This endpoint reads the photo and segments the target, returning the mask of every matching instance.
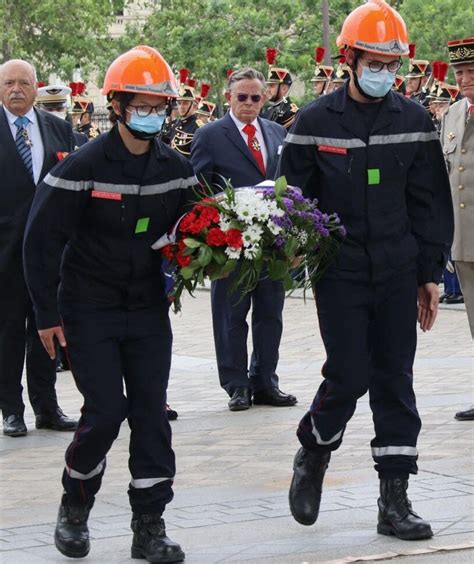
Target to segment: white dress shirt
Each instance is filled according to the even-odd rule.
[[[256,131],[255,136],[257,138],[262,154],[264,163],[266,169],[267,165],[267,159],[268,155],[262,131],[259,123],[257,118],[250,124],[255,127]],[[230,110],[230,116],[233,121],[238,129],[246,145],[248,146],[248,136],[243,130],[247,124],[242,122],[233,114],[232,110]]]
[[[39,179],[43,165],[44,157],[44,148],[39,126],[37,115],[32,107],[25,115],[30,121],[26,127],[28,134],[28,136],[32,144],[31,147],[34,183],[38,184]],[[12,134],[14,141],[15,141],[18,129],[14,122],[19,117],[13,114],[4,106],[3,106]]]

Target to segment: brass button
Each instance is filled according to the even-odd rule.
[[[459,169],[460,172],[464,171],[464,167],[462,166],[460,166]]]
[[[467,150],[464,148],[462,148],[461,151],[462,154],[466,154]]]
[[[463,209],[465,208],[465,204],[464,203],[460,203],[460,208]]]
[[[459,190],[463,190],[464,188],[464,186],[463,185],[459,185],[458,188]]]

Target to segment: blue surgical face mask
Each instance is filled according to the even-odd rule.
[[[380,72],[371,72],[369,68],[362,66],[362,75],[357,79],[362,90],[368,95],[375,98],[383,98],[391,89],[395,81],[396,73],[393,73],[383,68]]]
[[[130,122],[128,122],[128,126],[135,131],[151,135],[155,135],[160,132],[163,124],[165,120],[165,112],[163,115],[159,115],[154,112],[147,116],[146,117],[140,116],[135,111],[131,112]]]

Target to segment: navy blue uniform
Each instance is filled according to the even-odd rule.
[[[129,466],[131,475],[129,494],[134,513],[162,513],[167,502],[171,500],[175,461],[171,445],[171,432],[165,411],[166,393],[170,366],[172,336],[161,268],[161,254],[151,250],[151,244],[171,228],[183,212],[196,181],[191,168],[184,158],[156,139],[147,154],[135,156],[126,149],[116,127],[70,155],[50,172],[37,190],[28,222],[24,246],[24,259],[27,282],[33,300],[38,328],[43,329],[63,324],[71,368],[84,401],[80,422],[73,441],[67,450],[63,484],[68,495],[76,503],[90,503],[98,491],[105,468],[105,457],[119,431],[122,421],[127,418],[131,429]],[[58,293],[57,282],[59,270],[61,279]]]
[[[346,85],[334,93],[320,98],[300,111],[295,124],[287,137],[281,158],[280,169],[290,184],[302,187],[306,196],[318,198],[323,212],[338,212],[347,230],[347,237],[335,261],[315,289],[320,328],[327,355],[323,370],[324,379],[309,411],[301,421],[298,431],[299,441],[308,449],[336,450],[341,443],[345,427],[355,410],[357,399],[369,391],[376,435],[371,444],[376,468],[383,477],[406,476],[417,471],[417,437],[421,426],[412,385],[412,369],[416,346],[417,286],[432,282],[439,283],[453,236],[453,213],[448,179],[437,134],[427,113],[422,107],[391,92],[380,104],[361,104],[351,100]]]

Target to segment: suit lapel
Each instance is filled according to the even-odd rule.
[[[35,109],[35,113],[37,117],[41,136],[43,144],[44,155],[42,168],[38,183],[45,177],[47,173],[56,163],[51,161],[52,148],[50,140],[51,140],[50,123],[49,116],[45,113],[39,111]]]
[[[233,144],[248,160],[260,173],[260,170],[252,154],[247,146],[244,141],[236,125],[228,113],[223,119],[223,124],[226,136]]]

